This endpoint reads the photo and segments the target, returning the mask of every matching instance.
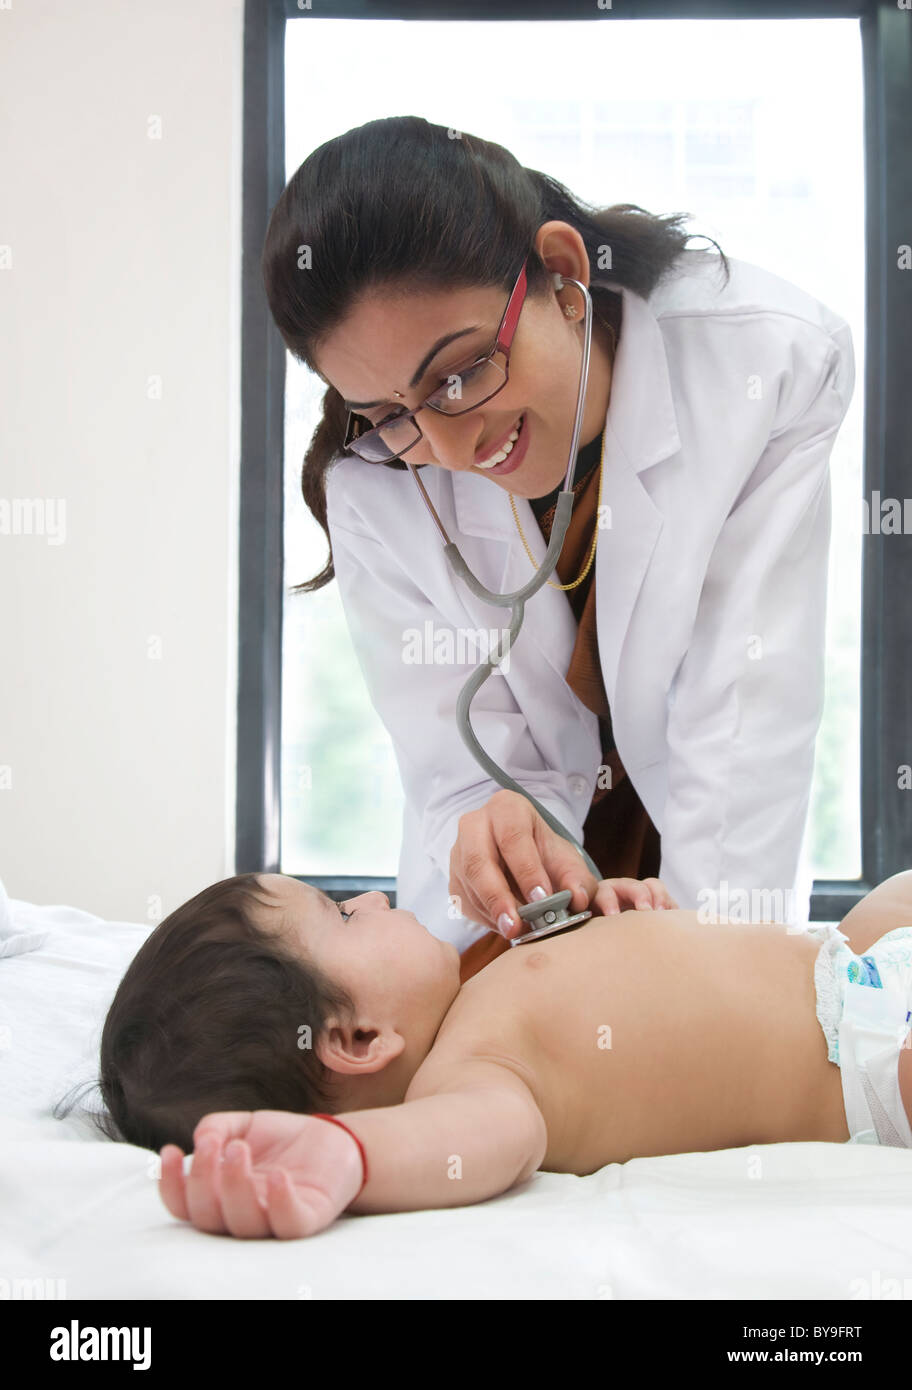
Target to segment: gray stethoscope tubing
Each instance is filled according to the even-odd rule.
[[[444,551],[451,568],[481,601],[511,609],[511,619],[504,647],[486,660],[471,674],[460,692],[457,702],[457,726],[464,743],[485,772],[502,787],[522,795],[536,810],[553,831],[571,843],[581,855],[591,873],[600,880],[600,870],[585,850],[553,814],[497,765],[482,748],[471,726],[470,707],[474,695],[512,648],[522,625],[525,601],[543,587],[556,568],[572,513],[574,499],[572,491],[589,369],[592,317],[591,297],[586,286],[576,280],[555,275],[555,288],[573,284],[583,294],[585,308],[584,339],[577,406],[568,465],[558,498],[547,550],[541,565],[526,585],[510,594],[493,593],[478,581],[449,537],[414,466],[405,461],[445,542]]]

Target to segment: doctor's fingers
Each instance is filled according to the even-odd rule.
[[[514,885],[509,884],[489,858],[470,854],[466,860],[457,859],[455,852],[451,859],[451,871],[448,889],[451,898],[455,898],[459,913],[467,919],[484,925],[503,934],[505,922],[498,926],[497,918],[506,912],[512,923],[518,923],[515,901],[523,899]],[[505,935],[518,935],[518,926],[512,926]]]
[[[485,806],[460,818],[458,838],[451,855],[450,892],[462,897],[462,914],[486,923],[512,938],[521,930],[517,907],[533,900],[533,889],[540,887],[546,896],[563,889],[570,889],[572,910],[579,911],[588,906],[599,882],[589,873],[580,855],[564,838],[553,832],[530,803],[518,794],[503,790],[491,797]]]
[[[569,909],[577,913],[587,908],[598,888],[599,880],[590,872],[576,847],[550,827],[540,814],[524,797],[504,790],[491,798],[491,824],[503,863],[519,885],[523,903],[531,901],[533,888],[543,887],[546,896],[568,889],[571,894]],[[544,868],[544,877],[538,876],[538,864]]]
[[[460,914],[509,936],[518,934],[520,927],[516,904],[526,902],[533,887],[540,885],[547,895],[551,890],[547,873],[538,853],[527,813],[534,811],[524,799],[513,794],[499,793],[478,810],[466,813],[459,818],[457,839],[451,852],[449,893],[458,898]],[[510,868],[503,860],[492,820],[492,802],[508,794],[523,805],[512,808],[509,827],[505,833],[508,841],[517,834],[531,846],[534,856],[525,858],[526,882],[512,877]],[[504,920],[498,922],[505,913],[510,919],[511,927]]]

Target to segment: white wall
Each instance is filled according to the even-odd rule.
[[[0,874],[12,898],[72,904],[114,919],[153,920],[203,887],[232,872],[239,387],[243,0],[82,0],[0,0],[0,246],[0,360]],[[21,533],[27,522],[13,500],[36,502],[64,502],[62,544],[50,532],[60,513],[45,509],[45,535]]]

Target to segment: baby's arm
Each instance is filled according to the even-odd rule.
[[[510,1068],[492,1061],[469,1059],[427,1070],[427,1061],[413,1080],[407,1101],[396,1106],[343,1113],[338,1118],[359,1137],[366,1154],[368,1179],[361,1189],[362,1161],[355,1141],[340,1126],[316,1117],[281,1111],[217,1112],[203,1117],[194,1131],[194,1150],[190,1174],[183,1173],[183,1151],[171,1144],[162,1148],[160,1194],[170,1213],[204,1231],[253,1238],[273,1235],[285,1238],[308,1237],[329,1226],[346,1208],[358,1213],[392,1212],[475,1203],[502,1192],[536,1172],[548,1147],[545,1122],[530,1089]]]
[[[398,1106],[352,1112],[339,1116],[363,1143],[368,1161],[368,1182],[349,1209],[364,1214],[473,1204],[498,1194],[531,1176],[540,1166],[548,1146],[545,1121],[528,1086],[510,1068],[493,1061],[468,1059],[429,1071],[425,1080],[417,1074],[406,1101]]]

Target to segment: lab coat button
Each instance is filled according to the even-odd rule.
[[[573,795],[580,797],[587,795],[588,791],[588,785],[585,777],[579,774],[574,774],[568,780],[569,787]]]

